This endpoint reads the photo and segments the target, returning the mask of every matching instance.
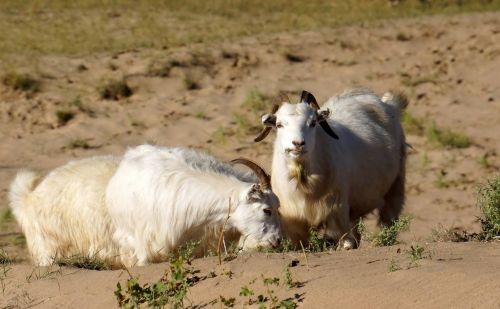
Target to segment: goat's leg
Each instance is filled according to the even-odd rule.
[[[349,213],[349,205],[347,201],[343,201],[340,203],[332,203],[332,209],[326,220],[326,227],[325,232],[326,236],[334,240],[337,245],[338,243],[338,248],[345,249],[347,250],[357,248],[357,243],[356,238],[351,228]]]

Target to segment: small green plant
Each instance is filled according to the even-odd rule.
[[[14,217],[10,208],[8,208],[4,210],[0,216],[0,228],[2,228],[7,224],[14,221]]]
[[[332,250],[335,250],[335,244],[334,244],[330,241],[324,237],[321,237],[319,233],[316,230],[312,229],[309,232],[309,237],[308,244],[306,248],[306,251],[312,253],[324,252]]]
[[[200,280],[195,274],[197,272],[190,267],[186,267],[186,262],[182,256],[179,256],[170,260],[169,269],[165,271],[164,276],[158,281],[154,283],[148,283],[141,285],[137,277],[132,277],[127,281],[126,290],[124,290],[118,281],[117,287],[114,293],[117,299],[119,306],[125,308],[138,308],[142,304],[146,304],[150,307],[163,307],[167,305],[175,309],[184,307],[184,301],[187,295],[189,287],[190,287]]]
[[[401,268],[398,264],[394,259],[391,259],[389,262],[388,267],[388,271],[390,272],[394,272],[400,270],[401,270]]]
[[[5,292],[7,284],[6,284],[5,280],[7,279],[8,275],[8,274],[12,269],[12,268],[7,266],[4,264],[1,265],[0,274],[0,285],[2,289],[2,295],[5,295]]]
[[[487,169],[493,166],[489,160],[490,153],[485,153],[479,158],[478,162],[483,168]]]
[[[481,233],[482,238],[486,240],[496,239],[500,237],[500,176],[496,176],[494,179],[489,180],[478,188],[478,205],[482,214],[480,219],[482,232]]]
[[[196,90],[201,89],[201,85],[200,84],[195,78],[193,75],[188,73],[189,74],[185,74],[183,81],[184,85],[187,90]]]
[[[469,138],[462,134],[454,132],[449,129],[438,128],[434,122],[433,124],[428,127],[425,132],[427,139],[432,143],[436,143],[446,147],[457,148],[465,148],[469,147],[471,143]]]
[[[75,114],[73,111],[67,110],[57,110],[56,113],[55,112],[59,124],[62,125],[64,125],[72,119],[74,118]]]
[[[402,117],[401,121],[406,134],[415,135],[421,136],[424,132],[424,125],[423,120],[414,116],[407,111],[405,111],[402,116]]]
[[[234,297],[226,298],[220,295],[219,298],[220,303],[226,307],[229,308],[233,308],[235,304],[236,299]]]
[[[293,62],[297,63],[304,62],[306,59],[307,58],[303,56],[292,52],[286,52],[285,51],[284,56],[289,62]]]
[[[101,99],[114,100],[118,100],[129,97],[133,94],[132,90],[124,79],[118,80],[111,79],[109,80],[105,80],[97,89]]]
[[[206,112],[200,111],[195,113],[195,117],[201,119],[205,120],[208,119],[207,115],[204,113]]]
[[[396,39],[399,41],[409,41],[413,38],[412,37],[411,35],[404,34],[406,33],[399,32],[398,34],[397,32]]]
[[[381,229],[378,233],[374,235],[372,241],[375,246],[390,246],[394,245],[398,243],[397,238],[400,232],[406,231],[409,229],[410,219],[407,215],[394,221],[389,225],[381,228]]]
[[[56,262],[59,266],[67,266],[92,270],[108,270],[112,267],[105,261],[101,259],[95,255],[91,256],[79,255],[74,255],[67,257],[62,257],[57,259]]]
[[[440,224],[435,228],[433,228],[431,232],[433,241],[440,242],[466,242],[471,240],[478,239],[478,233],[469,233],[463,230],[456,228],[446,228]]]
[[[54,270],[51,265],[50,267],[38,267],[34,268],[30,274],[26,276],[26,282],[30,283],[36,280],[38,280],[50,278],[56,278],[54,277],[59,276],[63,275],[62,270],[59,266],[58,268]]]
[[[249,91],[242,106],[246,109],[259,114],[263,112],[267,112],[271,105],[270,102],[270,98],[266,95],[257,90],[253,89],[254,90]]]
[[[187,263],[190,264],[193,258],[194,253],[200,245],[201,241],[197,240],[190,240],[185,243],[178,248],[177,251],[178,255]]]
[[[40,89],[40,82],[34,78],[27,74],[21,74],[14,72],[8,72],[1,77],[2,84],[14,90],[19,91],[31,93],[38,92]]]
[[[437,84],[438,82],[435,77],[430,76],[426,77],[427,76],[421,77],[412,77],[405,73],[403,74],[402,75],[402,81],[401,81],[403,85],[409,88],[413,88],[426,83]]]
[[[0,249],[0,265],[12,264],[15,261],[2,249]]]
[[[286,266],[284,270],[284,278],[283,283],[285,287],[289,289],[292,288],[298,287],[302,284],[300,282],[296,281],[293,280],[292,275],[288,266]]]
[[[76,138],[78,139],[74,139],[69,142],[67,147],[70,149],[90,149],[91,147],[89,144],[87,139],[82,139]]]
[[[418,244],[417,243],[414,247],[413,244],[408,251],[409,257],[410,255],[410,261],[411,259],[410,265],[413,264],[417,265],[418,260],[420,260],[423,258],[424,248]]]

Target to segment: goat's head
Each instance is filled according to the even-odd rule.
[[[319,126],[327,134],[334,139],[338,139],[338,137],[328,124],[327,121],[329,114],[329,110],[320,111],[318,103],[312,94],[306,91],[302,91],[301,97],[299,103],[295,104],[291,104],[287,96],[281,93],[274,101],[272,113],[266,114],[262,117],[262,122],[266,128],[255,138],[256,142],[263,140],[268,134],[272,128],[277,128],[277,143],[275,147],[280,147],[279,150],[292,159],[299,159],[305,155],[308,151],[314,149],[316,138],[316,131]]]
[[[237,207],[231,217],[231,223],[241,234],[240,243],[240,247],[245,250],[261,247],[277,246],[281,238],[281,232],[280,219],[278,210],[279,206],[279,201],[276,195],[272,192],[270,181],[270,176],[257,164],[247,159],[239,158],[230,162],[243,164],[252,169],[259,179],[259,183],[252,185],[240,195]]]

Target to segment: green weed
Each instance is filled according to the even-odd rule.
[[[469,147],[471,143],[469,138],[465,135],[451,131],[450,129],[442,128],[437,127],[434,123],[425,129],[425,134],[428,140],[432,143],[436,143],[446,147],[457,148],[465,148]]]
[[[67,266],[87,269],[92,270],[108,270],[112,267],[105,261],[101,259],[95,255],[91,256],[81,255],[74,255],[67,257],[62,257],[57,259],[56,262],[59,266]]]
[[[496,176],[496,177],[488,181],[478,188],[478,205],[482,215],[480,219],[482,232],[481,233],[483,239],[488,240],[494,239],[500,237],[500,176]]]
[[[112,100],[118,100],[129,97],[133,94],[132,90],[124,79],[117,80],[113,79],[105,80],[98,86],[97,89],[101,99]]]
[[[2,76],[1,80],[3,85],[7,86],[14,90],[19,91],[30,93],[39,92],[41,84],[40,81],[34,78],[28,74],[21,74],[14,72],[8,72]]]
[[[394,245],[398,243],[397,238],[400,233],[409,229],[410,219],[407,215],[394,221],[389,225],[381,228],[379,232],[373,236],[372,241],[375,246],[390,246]]]

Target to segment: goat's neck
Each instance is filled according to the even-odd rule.
[[[273,160],[272,184],[278,195],[289,195],[290,192],[279,192],[284,190],[283,186],[287,187],[287,191],[292,191],[296,195],[301,196],[308,200],[319,200],[328,190],[327,185],[333,183],[335,179],[335,169],[331,162],[330,154],[324,149],[319,149],[323,144],[321,141],[322,136],[318,136],[315,147],[307,153],[304,157],[299,160],[295,160],[290,158],[284,153],[278,150],[275,144]]]
[[[241,193],[250,185],[234,179],[229,180],[225,179],[213,180],[209,183],[200,184],[197,196],[198,201],[187,201],[192,207],[187,207],[185,216],[186,220],[186,224],[185,228],[188,230],[209,227],[222,226],[227,219],[228,215],[231,215],[237,208]],[[199,179],[201,183],[204,179]]]

